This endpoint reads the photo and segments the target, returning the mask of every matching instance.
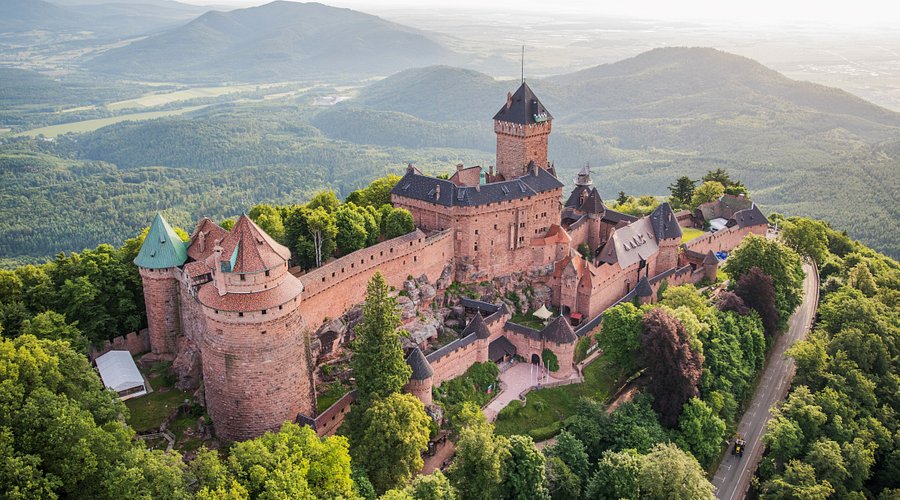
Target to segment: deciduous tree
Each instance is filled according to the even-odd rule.
[[[640,336],[642,329],[642,311],[630,303],[625,302],[606,310],[603,317],[601,330],[596,336],[598,344],[608,362],[620,368],[626,373],[632,373],[636,368],[636,357],[640,348]]]
[[[706,181],[696,188],[691,199],[690,205],[692,209],[696,209],[699,205],[719,199],[725,192],[725,188],[721,183],[714,181]]]
[[[503,462],[502,473],[503,478],[500,487],[500,498],[515,500],[523,498],[544,499],[549,499],[549,493],[546,488],[544,470],[544,458],[540,451],[536,448],[530,436],[514,435],[509,438],[509,454]]]
[[[648,311],[643,318],[643,333],[641,337],[641,360],[649,375],[648,390],[654,397],[653,407],[660,413],[662,423],[670,427],[675,424],[683,406],[690,398],[698,395],[697,386],[701,377],[703,360],[701,354],[697,353],[691,348],[689,339],[682,324],[661,308],[655,308]]]
[[[713,499],[713,485],[707,480],[705,472],[696,459],[683,451],[673,444],[659,444],[646,455],[639,479],[639,487],[641,498],[664,500],[690,500]]]

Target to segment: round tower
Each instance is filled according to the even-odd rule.
[[[289,250],[273,240],[245,216],[240,216],[230,234],[215,244],[213,253],[206,261],[212,272],[212,281],[200,287],[197,296],[204,309],[208,327],[201,344],[206,401],[216,432],[223,439],[233,441],[248,439],[279,428],[286,421],[294,421],[300,413],[311,417],[315,412],[315,399],[305,329],[298,307],[301,299],[302,283],[288,272]]]
[[[179,298],[179,266],[183,265],[187,259],[186,246],[161,215],[157,214],[134,262],[138,266],[142,281],[150,340],[151,352],[158,355],[175,354],[177,339],[181,332]]]
[[[422,352],[416,346],[407,357],[406,362],[412,369],[412,374],[405,387],[406,392],[416,397],[426,406],[432,404],[433,370]]]

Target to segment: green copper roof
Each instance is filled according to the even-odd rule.
[[[157,214],[134,262],[139,267],[151,269],[158,269],[181,266],[187,259],[186,245],[161,215]]]

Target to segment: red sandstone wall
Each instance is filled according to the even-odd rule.
[[[90,353],[90,359],[92,360],[112,350],[125,350],[134,356],[145,353],[150,351],[150,336],[147,328],[136,332],[132,332],[122,336],[106,341],[99,347],[91,346]]]
[[[704,254],[711,250],[714,252],[725,251],[730,251],[737,247],[747,235],[753,233],[764,237],[768,228],[765,224],[741,228],[736,226],[713,233],[707,233],[686,243],[685,247],[690,250]]]
[[[444,381],[460,376],[470,367],[475,363],[479,361],[479,349],[487,349],[488,342],[487,339],[480,339],[452,352],[441,358],[430,363],[433,371],[433,383],[436,387]]]
[[[416,277],[426,274],[432,282],[438,278],[446,265],[453,259],[453,243],[450,231],[427,236],[421,231],[413,232],[352,253],[299,277],[304,286],[300,308],[301,313],[307,326],[315,331],[327,318],[337,318],[352,306],[363,301],[367,283],[376,270],[382,272],[388,284],[399,288],[409,275]]]
[[[497,139],[496,150],[496,160],[497,172],[503,175],[507,180],[523,175],[524,169],[531,160],[540,167],[545,167],[548,163],[548,141],[552,128],[551,122],[547,122],[525,126],[511,123],[496,121],[494,126]]]
[[[179,284],[180,315],[181,329],[183,335],[199,345],[207,328],[205,315],[202,307],[192,294],[189,282],[190,277],[183,277]]]
[[[171,268],[158,270],[141,268],[140,272],[142,279],[151,349],[154,354],[174,354],[176,350],[177,338],[180,333],[179,292],[179,284],[176,274],[177,270]]]
[[[203,374],[207,407],[218,436],[226,440],[242,440],[258,436],[269,430],[277,430],[284,421],[293,421],[299,414],[312,415],[316,412],[311,372],[308,367],[308,355],[304,327],[298,310],[286,307],[284,312],[274,311],[264,316],[259,312],[245,314],[206,311],[209,329],[201,344]]]
[[[355,390],[346,394],[332,405],[315,418],[315,427],[318,437],[333,436],[344,420],[356,398]]]

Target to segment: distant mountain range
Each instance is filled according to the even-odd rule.
[[[39,30],[74,33],[95,32],[100,36],[113,37],[132,36],[138,34],[146,34],[177,26],[206,12],[210,8],[166,0],[105,1],[101,0],[82,1],[78,0],[65,0],[50,2],[42,0],[3,0],[0,4],[0,33],[18,33]]]
[[[822,218],[896,257],[900,250],[900,208],[895,199],[900,186],[900,115],[835,88],[792,80],[748,58],[706,48],[659,48],[626,60],[551,78],[528,81],[555,118],[550,150],[564,181],[573,177],[576,170],[587,162],[594,168],[595,182],[606,197],[617,192],[667,194],[666,185],[681,174],[698,178],[709,169],[723,167],[749,185],[766,209]],[[444,66],[406,70],[362,89],[358,97],[316,118],[317,125],[333,138],[358,142],[367,137],[414,137],[433,123],[480,131],[482,138],[455,146],[491,148],[490,116],[502,105],[507,91],[515,90],[518,81],[497,81],[482,73]],[[446,146],[453,133],[423,135],[420,147]],[[353,123],[384,123],[390,120],[391,135],[367,133]],[[338,112],[346,128],[326,118]]]
[[[147,79],[206,79],[215,78],[248,81],[306,78],[319,75],[389,74],[410,67],[460,60],[458,56],[433,39],[429,34],[353,10],[332,7],[317,3],[301,3],[277,1],[262,6],[225,12],[211,11],[187,24],[107,52],[88,62],[89,68],[101,72]]]

